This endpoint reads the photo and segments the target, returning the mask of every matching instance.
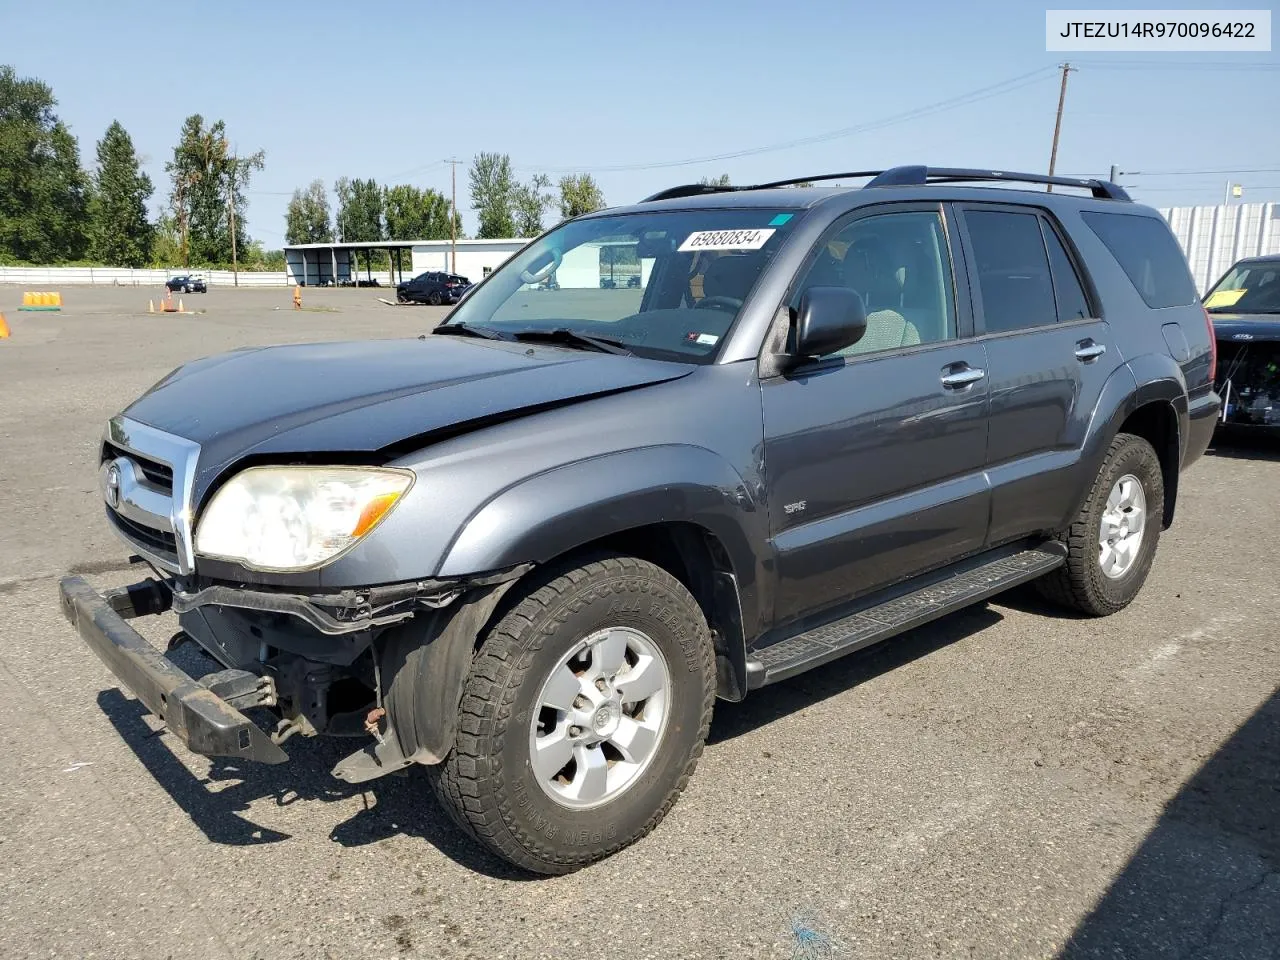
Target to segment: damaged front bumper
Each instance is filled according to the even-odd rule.
[[[221,686],[245,690],[240,670],[211,675],[209,684],[191,677],[165,657],[125,621],[134,617],[165,612],[169,593],[153,581],[99,594],[80,576],[64,578],[59,585],[63,612],[79,635],[121,682],[193,752],[208,756],[233,757],[271,764],[287,761],[287,754],[258,726],[214,690]],[[270,694],[251,679],[247,690],[234,698],[260,706],[270,703]]]

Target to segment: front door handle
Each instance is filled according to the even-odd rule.
[[[1077,343],[1075,354],[1076,358],[1083,362],[1091,362],[1106,353],[1106,345],[1096,343],[1091,339],[1085,339]]]
[[[941,377],[941,382],[944,387],[950,389],[958,389],[966,387],[983,379],[986,375],[985,370],[964,365],[948,367]]]

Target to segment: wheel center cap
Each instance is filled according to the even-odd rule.
[[[609,700],[598,707],[592,717],[591,723],[593,731],[600,736],[606,737],[611,735],[616,731],[620,718],[621,712],[617,704]]]

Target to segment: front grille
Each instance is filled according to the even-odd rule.
[[[176,564],[177,560],[176,538],[171,532],[155,529],[134,521],[108,509],[108,516],[122,534],[140,548]]]
[[[103,446],[103,461],[123,457],[133,462],[148,482],[155,486],[162,488],[166,492],[172,493],[173,485],[173,471],[171,467],[161,462],[144,457],[132,451],[128,451],[106,441]]]

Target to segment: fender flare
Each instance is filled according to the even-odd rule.
[[[598,539],[652,525],[679,523],[699,528],[720,543],[730,570],[707,571],[711,576],[694,587],[700,602],[724,614],[722,637],[729,666],[738,683],[721,683],[722,693],[737,700],[745,689],[745,635],[754,632],[768,600],[760,595],[768,582],[766,571],[770,563],[767,511],[747,482],[725,459],[701,446],[674,444],[630,449],[568,464],[525,479],[498,493],[474,512],[445,550],[437,575],[444,578],[532,563],[541,565]]]
[[[1176,419],[1177,429],[1171,481],[1165,484],[1165,525],[1172,520],[1172,505],[1176,497],[1178,468],[1187,443],[1188,407],[1186,382],[1180,367],[1169,355],[1146,354],[1134,358],[1116,369],[1104,385],[1086,431],[1084,448],[1080,457],[1076,496],[1063,525],[1077,515],[1084,503],[1111,444],[1125,422],[1134,412],[1150,404],[1167,404]],[[1163,462],[1164,451],[1157,451]]]

